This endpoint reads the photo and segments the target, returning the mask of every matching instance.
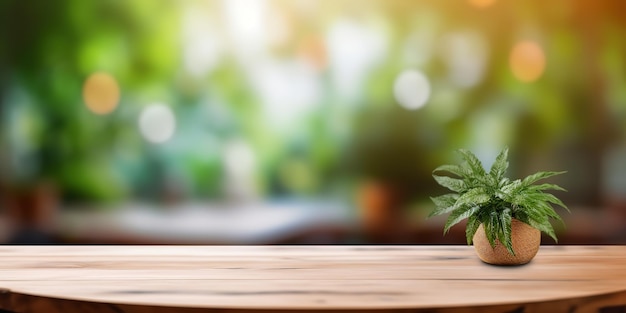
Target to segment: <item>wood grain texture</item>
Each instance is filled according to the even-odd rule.
[[[542,246],[534,260],[527,265],[516,267],[495,267],[480,262],[472,247],[462,246],[1,246],[0,254],[0,310],[19,312],[253,312],[337,311],[348,310],[355,312],[596,312],[600,309],[626,311],[626,246]]]

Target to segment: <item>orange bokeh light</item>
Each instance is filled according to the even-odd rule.
[[[490,6],[494,4],[495,2],[495,0],[468,0],[470,4],[476,7],[481,8],[485,8]]]
[[[521,81],[526,82],[531,82],[537,80],[544,72],[546,63],[545,56],[542,48],[537,43],[530,41],[523,41],[516,43],[511,52],[509,61],[512,72],[515,77]]]
[[[89,76],[85,82],[83,88],[83,99],[88,109],[94,113],[102,115],[111,113],[118,105],[120,97],[120,90],[117,82],[113,76],[103,72],[97,72]]]
[[[316,36],[309,36],[301,41],[299,45],[298,50],[299,54],[306,58],[308,60],[314,65],[317,70],[323,70],[327,65],[327,53],[325,45],[321,38]]]

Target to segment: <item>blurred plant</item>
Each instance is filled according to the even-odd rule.
[[[397,105],[391,105],[387,107],[378,107],[368,108],[356,114],[352,140],[346,159],[348,169],[362,178],[373,180],[385,185],[397,196],[400,203],[427,194],[436,186],[428,178],[432,162],[429,148],[431,144],[427,130],[430,124],[425,119],[423,112],[415,111],[407,111]],[[414,190],[419,187],[418,193]]]
[[[2,2],[1,10],[4,29],[1,35],[0,93],[8,96],[0,98],[0,111],[17,114],[18,118],[34,120],[37,126],[29,134],[32,147],[11,157],[15,160],[26,157],[28,162],[17,162],[28,167],[13,167],[11,180],[19,179],[25,184],[33,184],[44,179],[58,184],[62,192],[71,198],[80,199],[111,200],[122,196],[124,183],[116,172],[112,162],[103,162],[112,158],[114,148],[125,128],[133,127],[134,119],[129,123],[125,112],[115,111],[106,115],[96,115],[85,108],[81,99],[83,79],[93,72],[108,71],[121,84],[139,89],[170,75],[175,67],[175,33],[176,11],[174,5],[161,1],[111,1],[91,3],[73,0],[65,0],[54,3],[39,3],[35,5],[21,1],[8,0]],[[23,141],[25,135],[5,128],[2,133],[17,136],[9,142]],[[20,103],[15,94],[21,90],[28,92],[28,103]],[[128,104],[124,95],[119,100],[122,106]],[[157,21],[151,12],[161,12]],[[15,147],[10,146],[10,152],[17,153]],[[19,106],[27,106],[27,111]]]

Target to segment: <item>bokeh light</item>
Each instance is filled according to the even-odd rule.
[[[316,70],[320,71],[326,68],[328,60],[327,59],[327,53],[325,44],[321,37],[312,35],[307,37],[300,41],[298,48],[299,55],[309,62],[314,66]]]
[[[222,149],[224,164],[224,180],[223,184],[226,195],[232,201],[243,201],[252,200],[257,197],[257,191],[255,179],[255,175],[257,164],[257,157],[255,152],[247,141],[243,139],[237,138],[228,140],[224,145]]]
[[[89,76],[86,80],[83,87],[83,99],[87,108],[94,113],[102,115],[111,113],[118,105],[120,98],[120,90],[117,81],[109,74],[102,72],[96,72]]]
[[[225,167],[227,174],[237,178],[248,177],[252,175],[255,169],[256,163],[256,158],[253,150],[247,142],[241,139],[234,139],[226,142],[223,148]]]
[[[222,39],[209,18],[204,14],[197,10],[193,10],[189,9],[184,16],[182,28],[182,39],[183,43],[182,48],[183,63],[185,70],[193,76],[200,77],[209,72],[218,65],[223,53],[223,44]]]
[[[258,64],[254,72],[253,84],[258,95],[263,104],[263,110],[271,127],[282,128],[291,125],[314,110],[322,97],[322,88],[319,78],[319,74],[311,64],[303,60],[299,60],[294,62],[269,62],[262,64]]]
[[[469,3],[473,6],[480,8],[485,8],[490,6],[494,4],[495,2],[495,0],[469,0]]]
[[[234,52],[239,62],[246,66],[254,63],[259,53],[263,53],[269,40],[269,27],[268,14],[269,9],[267,1],[228,0],[230,1],[223,1],[223,14],[225,25],[234,48]]]
[[[144,138],[150,142],[155,143],[162,143],[168,141],[174,134],[176,127],[176,120],[174,115],[170,108],[167,105],[159,103],[155,103],[146,107],[141,113],[139,119],[139,129]]]
[[[410,110],[418,109],[424,106],[430,97],[431,91],[431,87],[427,77],[419,71],[415,70],[406,70],[399,74],[394,83],[394,88],[393,90],[396,101],[403,107]]]
[[[514,76],[521,81],[526,82],[532,82],[538,79],[543,73],[545,69],[546,62],[544,53],[541,47],[537,43],[530,41],[521,41],[514,46],[511,52],[509,62],[510,62],[510,66]]]
[[[326,36],[326,44],[333,83],[339,93],[347,99],[352,100],[357,99],[365,79],[371,70],[385,58],[388,46],[387,41],[388,39],[383,31],[377,27],[358,20],[343,18],[333,23]]]
[[[443,49],[442,54],[448,69],[448,80],[456,86],[464,88],[474,87],[482,81],[488,60],[488,50],[486,41],[480,33],[472,31],[466,31],[449,34],[443,38]]]

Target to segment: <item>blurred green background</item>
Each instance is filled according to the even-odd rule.
[[[81,215],[93,211],[103,215],[136,209],[139,203],[156,212],[188,212],[184,205],[197,202],[192,210],[220,211],[270,203],[288,203],[296,207],[332,202],[345,216],[304,236],[306,226],[293,226],[290,236],[260,242],[395,242],[426,243],[442,241],[439,221],[423,221],[432,206],[428,197],[444,192],[433,180],[430,172],[439,164],[459,161],[454,149],[470,148],[488,167],[501,147],[511,147],[511,176],[518,177],[540,170],[568,170],[554,181],[570,191],[559,195],[572,209],[564,242],[626,242],[626,39],[626,3],[622,1],[514,1],[500,0],[388,1],[236,0],[232,1],[116,0],[85,1],[79,0],[38,1],[2,0],[0,4],[0,187],[8,241],[23,228],[60,242],[144,242],[148,239],[97,237],[89,240],[71,225],[101,223]],[[450,241],[464,243],[452,233]],[[139,224],[149,224],[147,216]]]

